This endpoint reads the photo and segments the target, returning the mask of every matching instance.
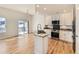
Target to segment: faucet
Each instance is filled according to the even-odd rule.
[[[40,31],[41,29],[42,31],[41,24],[38,24],[37,27],[37,32],[39,35]]]

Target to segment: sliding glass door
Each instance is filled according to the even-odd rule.
[[[23,34],[28,33],[28,22],[22,21],[18,21],[18,34]]]

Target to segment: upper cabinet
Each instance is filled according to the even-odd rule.
[[[52,15],[52,20],[60,20],[60,15],[58,14],[54,14],[56,15]]]
[[[71,12],[67,13],[60,14],[60,25],[72,25],[73,15],[73,13]]]

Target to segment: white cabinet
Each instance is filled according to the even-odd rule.
[[[69,42],[73,42],[72,33],[72,31],[67,31],[61,30],[60,33],[60,40],[68,41]]]
[[[64,16],[65,20],[65,26],[67,24],[68,25],[72,25],[73,15],[72,13],[69,13],[65,14],[65,18]]]
[[[69,13],[65,13],[60,15],[60,25],[72,25],[73,15],[71,12]]]
[[[60,16],[60,25],[64,25],[65,20],[64,19],[64,15],[62,13]]]
[[[59,27],[61,28],[59,29],[72,29],[72,24],[73,16],[72,12],[68,12],[70,13],[66,13],[60,14],[60,25],[64,25]],[[62,30],[60,30],[60,40],[68,41],[69,42],[73,42],[72,35],[73,34],[72,31]],[[66,25],[70,25],[71,26],[66,26]]]
[[[64,40],[64,35],[65,37],[64,31],[60,31],[59,36],[60,40]]]
[[[44,29],[44,30],[48,35],[49,38],[51,38],[51,29]]]
[[[71,42],[73,42],[72,33],[72,31],[66,31],[65,33],[65,37],[66,41]]]
[[[48,50],[48,35],[47,34],[43,35],[45,34],[35,34],[34,43],[34,53],[37,54],[46,54]]]

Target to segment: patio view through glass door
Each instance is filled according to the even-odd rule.
[[[28,22],[22,21],[18,21],[18,33],[19,35],[22,34],[28,33]]]

